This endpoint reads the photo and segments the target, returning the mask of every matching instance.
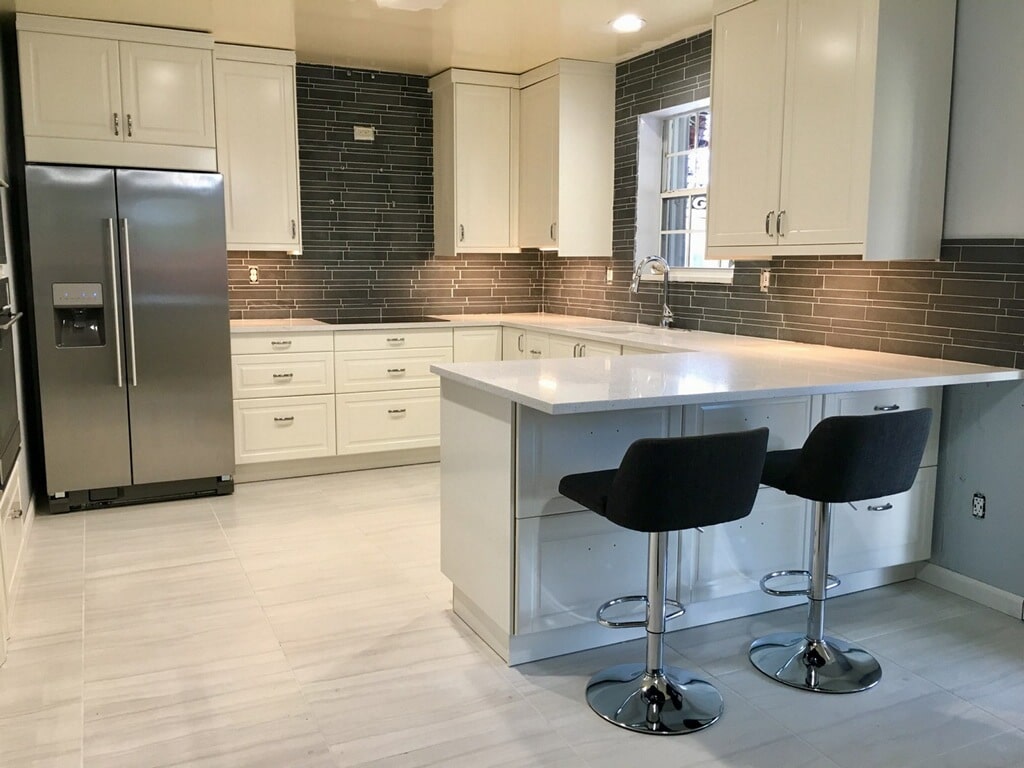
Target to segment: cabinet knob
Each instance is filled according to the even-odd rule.
[[[459,227],[459,242],[463,242],[465,238],[465,230],[464,225],[460,224]]]
[[[867,507],[868,511],[876,512],[883,511],[887,511],[893,509],[893,504],[889,503],[878,505],[870,505]]]
[[[291,236],[294,240],[297,236],[297,224],[295,219],[291,219]]]
[[[879,412],[888,412],[900,410],[900,406],[897,404],[892,404],[890,405],[878,405],[874,406],[873,410]]]
[[[386,413],[393,415],[398,415],[406,413],[405,407],[400,409],[388,409]]]
[[[773,209],[766,214],[764,227],[766,236],[772,237],[770,229],[771,224],[771,220],[775,212]]]
[[[785,237],[784,233],[782,230],[781,223],[782,219],[786,212],[785,209],[779,211],[776,217],[776,234],[780,237]]]
[[[294,421],[294,416],[288,416],[286,417],[274,417],[274,422],[279,423],[289,423]]]
[[[386,339],[387,343],[405,343],[405,337],[388,337]]]
[[[120,130],[119,115],[116,111],[113,115],[113,132],[115,136],[120,136]]]
[[[130,138],[133,134],[133,123],[131,114],[130,113],[126,115],[126,122],[127,136]]]
[[[388,368],[387,371],[388,374],[396,374],[400,375],[406,372],[406,368]]]
[[[272,347],[286,347],[292,344],[292,340],[273,340],[270,342]]]
[[[517,348],[520,353],[524,351],[523,343],[524,339],[524,334],[520,333],[517,338]]]
[[[22,518],[24,514],[24,510],[20,508],[16,508],[11,510],[8,514],[8,518],[13,520]]]
[[[284,373],[280,374],[272,374],[272,378],[276,380],[289,380],[293,378],[294,374],[292,373]]]

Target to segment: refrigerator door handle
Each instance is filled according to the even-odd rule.
[[[124,384],[120,319],[118,307],[120,298],[120,292],[118,286],[117,246],[113,218],[107,218],[109,241],[110,265],[111,269],[113,322],[115,342],[115,351],[117,374],[117,388],[123,388]]]
[[[130,363],[131,381],[132,386],[138,386],[137,377],[136,352],[132,280],[129,232],[129,223],[127,218],[122,218],[121,220],[125,267],[126,312],[128,324],[128,343],[131,353]]]

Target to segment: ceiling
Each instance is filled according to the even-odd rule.
[[[559,57],[618,62],[710,28],[711,0],[171,0],[0,0],[0,9],[210,31],[217,41],[295,49],[299,61],[430,75],[451,67],[518,73]],[[623,35],[613,33],[607,23],[626,12],[636,13],[648,22],[640,32]]]

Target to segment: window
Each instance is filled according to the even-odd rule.
[[[655,252],[662,256],[675,271],[676,279],[730,282],[732,274],[731,261],[706,259],[707,191],[710,155],[710,109],[707,99],[641,116],[638,127],[638,169],[636,243],[635,261]]]

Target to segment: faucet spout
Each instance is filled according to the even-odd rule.
[[[652,271],[659,272],[663,275],[662,305],[662,317],[660,323],[661,328],[668,328],[674,318],[673,314],[668,305],[668,293],[670,266],[665,259],[657,255],[653,255],[643,258],[637,265],[634,271],[629,291],[634,294],[638,293],[641,276],[648,264],[652,264]]]

